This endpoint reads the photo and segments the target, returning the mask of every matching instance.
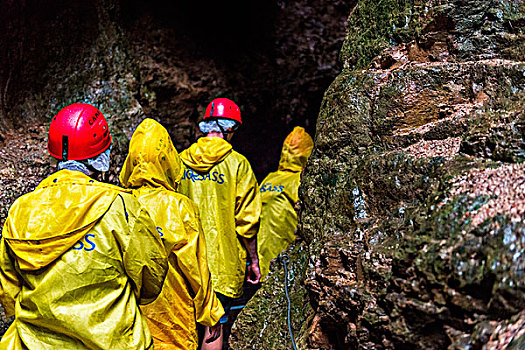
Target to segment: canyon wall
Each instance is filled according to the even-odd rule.
[[[347,26],[347,37],[340,53],[344,68],[325,94],[317,123],[314,151],[303,174],[300,191],[302,203],[297,241],[289,248],[289,284],[291,303],[291,325],[299,349],[522,349],[525,343],[525,226],[525,105],[525,2],[500,0],[384,1],[361,0],[351,12]],[[282,261],[276,261],[268,280],[238,317],[229,344],[235,349],[291,349],[291,342],[288,334]]]

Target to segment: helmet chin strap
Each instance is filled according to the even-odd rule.
[[[230,132],[223,129],[218,120],[216,119],[215,121],[217,126],[221,131],[221,133],[225,136],[227,136]]]
[[[63,161],[68,160],[68,147],[69,142],[68,141],[68,137],[67,135],[63,135],[62,138],[62,159],[65,160]]]
[[[94,174],[97,174],[98,172],[99,177],[100,177],[100,181],[105,182],[109,182],[109,173],[107,172],[99,172],[97,170],[97,173]]]

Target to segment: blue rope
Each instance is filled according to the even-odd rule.
[[[289,334],[292,342],[293,348],[295,350],[297,350],[296,344],[294,338],[291,325],[291,301],[288,292],[288,272],[287,265],[289,262],[289,257],[284,253],[281,255],[284,267],[285,273],[285,292],[287,300],[288,305],[287,312],[287,319]]]

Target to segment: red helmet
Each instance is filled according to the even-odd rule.
[[[107,122],[102,113],[98,109],[91,105],[83,103],[76,103],[63,108],[52,120],[49,129],[48,146],[48,150],[51,155],[57,159],[70,160],[80,160],[92,158],[108,149],[112,141]]]
[[[204,119],[205,120],[209,118],[222,118],[227,119],[234,120],[242,124],[240,109],[233,101],[226,98],[216,98],[208,105],[205,112]]]

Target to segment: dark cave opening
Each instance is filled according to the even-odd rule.
[[[242,54],[250,50],[263,51],[270,49],[273,33],[274,21],[278,10],[276,1],[259,2],[234,1],[212,2],[195,1],[189,2],[178,2],[159,0],[145,2],[138,0],[124,2],[121,4],[124,21],[128,23],[141,18],[146,12],[154,18],[159,27],[175,29],[178,34],[192,42],[194,46],[200,48],[199,53],[206,55],[216,60],[232,61],[235,55]]]
[[[227,97],[233,99],[241,108],[244,124],[232,141],[235,148],[249,159],[259,180],[277,168],[282,142],[296,124],[304,127],[314,137],[317,116],[323,94],[339,70],[337,59],[338,45],[328,45],[320,38],[324,28],[335,28],[334,23],[323,24],[313,18],[301,18],[305,13],[305,7],[312,7],[307,12],[321,12],[322,1],[314,5],[299,1],[286,5],[276,1],[257,3],[234,1],[209,4],[200,2],[176,3],[158,0],[147,4],[139,1],[123,3],[124,26],[133,38],[142,37],[139,51],[143,51],[148,45],[156,48],[148,51],[163,61],[184,69],[195,86],[207,90],[197,99],[175,89],[168,89],[172,93],[166,93],[166,84],[150,83],[149,87],[157,93],[156,107],[145,111],[159,118],[169,128],[175,139],[177,148],[184,149],[198,134],[195,126],[208,102],[215,97]],[[176,127],[182,117],[177,117],[177,110],[187,110],[186,115],[193,123],[191,140],[178,138]],[[340,16],[337,37],[341,42],[344,35],[343,24],[348,8],[341,6],[332,11]],[[218,72],[209,76],[211,66]],[[329,64],[322,64],[318,60],[330,60]],[[323,47],[314,47],[321,42]],[[319,66],[323,66],[324,70],[318,71]]]

